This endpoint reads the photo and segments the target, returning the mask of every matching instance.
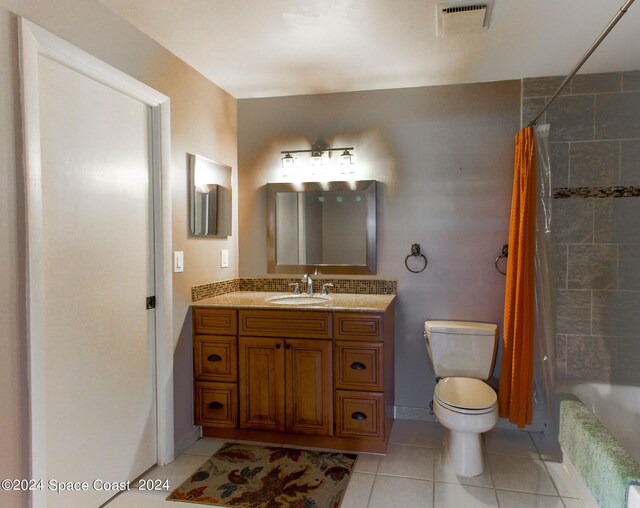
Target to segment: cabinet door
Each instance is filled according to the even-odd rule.
[[[296,433],[329,436],[333,434],[332,342],[328,340],[304,339],[286,339],[286,392],[287,396],[286,413],[286,426],[288,432]]]
[[[240,411],[240,428],[247,429],[275,431],[285,431],[285,410],[284,401],[285,397],[284,362],[284,343],[283,339],[244,337],[239,337],[239,373]]]

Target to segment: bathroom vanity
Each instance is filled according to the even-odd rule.
[[[393,419],[394,362],[393,357],[394,295],[372,295],[334,294],[329,301],[316,305],[288,305],[269,301],[274,296],[282,293],[234,292],[193,303],[193,327],[195,424],[203,426],[203,436],[230,439],[240,439],[385,453]]]

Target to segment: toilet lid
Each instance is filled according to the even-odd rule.
[[[435,396],[442,402],[446,404],[457,408],[466,409],[479,410],[489,408],[497,403],[497,395],[495,391],[485,383],[479,379],[459,377],[450,377],[441,380],[436,386],[435,391]]]

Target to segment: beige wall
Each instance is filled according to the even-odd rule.
[[[291,97],[238,100],[238,143],[240,197],[240,258],[241,276],[266,276],[266,183],[281,180],[280,150],[301,148],[321,135],[334,146],[355,146],[359,164],[358,179],[375,179],[380,182],[378,216],[378,278],[398,280],[396,339],[396,404],[423,415],[433,393],[433,375],[429,372],[422,333],[423,321],[428,318],[475,320],[502,323],[504,276],[497,273],[493,263],[507,239],[513,164],[513,138],[519,127],[520,113],[520,82],[510,81],[484,84],[416,88]],[[412,274],[405,269],[404,261],[413,243],[419,243],[430,260],[424,273]]]
[[[188,237],[188,166],[187,153],[197,153],[233,167],[233,186],[237,188],[237,163],[236,100],[95,0],[57,0],[51,3],[32,0],[0,0],[0,254],[3,261],[0,266],[0,412],[0,478],[28,477],[27,448],[27,380],[24,323],[24,261],[21,165],[21,135],[17,35],[17,16],[21,15],[167,95],[171,98],[173,249],[185,252],[185,272],[173,276],[175,363],[175,435],[178,442],[192,429],[191,329],[189,319],[190,287],[196,284],[238,276],[238,220],[234,221],[231,238],[225,239],[194,239]],[[2,492],[0,497],[2,507],[23,506],[25,497]],[[229,249],[229,268],[218,269],[220,248]],[[237,217],[237,191],[234,191],[234,217]]]

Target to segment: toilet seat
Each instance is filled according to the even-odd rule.
[[[494,411],[497,406],[497,395],[495,391],[485,383],[479,379],[459,377],[449,377],[441,380],[436,386],[434,396],[434,400],[443,407],[451,411],[463,414],[483,414]]]
[[[435,402],[444,409],[446,409],[452,412],[457,413],[463,415],[480,415],[490,413],[496,411],[497,407],[497,404],[491,406],[487,408],[481,409],[475,409],[461,408],[454,406],[449,405],[443,402],[436,398]]]

